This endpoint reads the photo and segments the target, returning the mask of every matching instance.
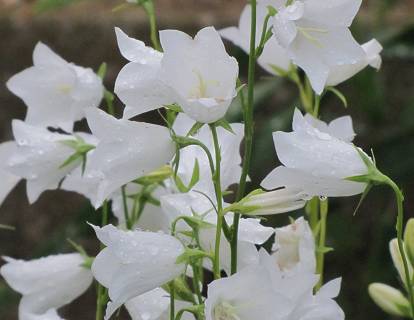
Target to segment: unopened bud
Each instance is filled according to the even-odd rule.
[[[391,315],[397,316],[408,317],[410,316],[410,306],[409,302],[403,294],[398,290],[390,286],[384,284],[378,283],[373,283],[368,287],[369,294],[373,301],[385,312]]]
[[[389,246],[390,253],[395,267],[397,269],[399,276],[401,280],[404,284],[406,288],[411,284],[406,284],[406,276],[404,268],[403,260],[399,248],[397,239],[394,239],[390,241]],[[411,279],[413,273],[413,269],[411,265],[411,264],[408,265],[409,273],[409,278]],[[406,251],[405,247],[403,244],[404,251]]]
[[[404,242],[406,251],[412,265],[414,265],[414,219],[412,218],[410,219],[409,219],[406,225],[404,236]]]

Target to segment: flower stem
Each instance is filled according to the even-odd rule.
[[[123,205],[123,209],[124,213],[125,224],[128,230],[132,229],[132,227],[131,220],[130,220],[128,207],[127,200],[126,187],[122,185],[121,189]]]
[[[241,200],[245,194],[247,178],[250,167],[252,151],[254,128],[253,118],[254,100],[255,69],[256,61],[256,30],[257,0],[250,0],[251,12],[250,48],[248,71],[248,90],[247,105],[243,108],[244,122],[244,151],[242,171],[237,192],[237,201]],[[236,213],[234,214],[233,229],[233,235],[231,241],[231,273],[233,274],[237,272],[237,258],[238,254],[237,250],[238,238],[238,231],[240,216],[240,214]]]
[[[220,247],[224,216],[223,215],[223,210],[221,182],[221,152],[219,143],[218,139],[216,126],[213,124],[210,126],[212,134],[214,146],[215,154],[215,169],[213,173],[212,171],[217,204],[217,221],[215,243],[214,260],[213,271],[215,279],[219,279],[221,274],[220,263]]]
[[[388,177],[384,175],[385,183],[392,188],[394,192],[396,197],[397,207],[397,220],[396,224],[397,236],[398,245],[402,260],[403,264],[405,277],[405,281],[407,285],[407,289],[409,297],[409,300],[411,308],[411,318],[414,319],[414,306],[413,285],[410,276],[409,268],[409,264],[405,250],[403,240],[404,216],[403,205],[404,197],[401,191],[397,185]]]
[[[150,35],[152,44],[154,48],[155,49],[159,51],[163,51],[159,41],[158,35],[158,31],[155,13],[155,9],[154,5],[153,0],[149,0],[145,2],[144,2],[143,6],[148,16],[150,25]]]
[[[97,306],[95,319],[97,320],[101,320],[103,319],[104,307],[106,303],[108,298],[107,293],[107,289],[102,286],[102,285],[98,283],[97,286],[97,300],[96,304]],[[109,205],[107,200],[105,200],[103,205],[102,208],[102,217],[101,226],[104,226],[108,224],[109,209]],[[101,242],[100,248],[101,250],[105,247],[104,246]]]
[[[320,230],[318,247],[317,256],[317,266],[316,273],[320,275],[319,281],[315,287],[315,290],[318,291],[321,287],[323,283],[324,264],[325,250],[326,232],[327,226],[328,206],[328,200],[323,200],[319,200],[320,204]]]
[[[170,287],[170,320],[175,320],[175,291],[174,284],[175,283],[171,282]]]

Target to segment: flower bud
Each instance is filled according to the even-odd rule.
[[[248,211],[244,214],[253,215],[268,215],[284,213],[296,210],[304,207],[308,198],[303,192],[295,189],[282,188],[284,189],[279,189],[269,192],[254,192],[249,195],[243,200],[241,202],[243,208],[248,209],[243,211]]]
[[[384,284],[378,283],[373,283],[368,287],[369,294],[373,301],[385,312],[391,315],[397,316],[408,317],[410,316],[410,306],[409,302],[400,291],[390,286]]]
[[[406,283],[406,277],[404,269],[404,266],[400,250],[399,251],[398,240],[394,239],[390,241],[389,246],[390,253],[395,267],[397,270],[401,280],[404,284],[407,288],[409,284]],[[411,264],[408,265],[410,279],[411,279],[413,272],[413,268]],[[404,251],[407,251],[404,244]]]
[[[410,219],[409,219],[406,225],[404,236],[404,242],[406,251],[412,265],[413,264],[414,266],[414,219],[412,218]]]

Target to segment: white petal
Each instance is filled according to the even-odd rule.
[[[240,241],[248,242],[254,244],[260,245],[267,241],[274,232],[274,229],[270,227],[266,227],[260,224],[260,220],[256,219],[246,218],[248,219],[241,218],[239,226],[239,237]]]
[[[144,42],[130,37],[126,34],[119,28],[115,26],[115,31],[119,49],[123,57],[132,62],[136,62],[142,64],[157,64],[161,61],[162,57],[162,53],[157,51],[152,48],[145,46]]]
[[[16,146],[14,142],[11,141],[0,144],[0,178],[1,182],[0,187],[0,206],[8,195],[13,189],[20,180],[20,177],[14,175],[6,171],[5,165],[10,157],[16,150]]]
[[[264,188],[269,190],[282,187],[295,188],[301,188],[308,196],[316,196],[337,197],[357,195],[363,192],[366,187],[366,184],[333,178],[315,176],[311,174],[300,170],[287,168],[283,166],[280,166],[275,169],[262,181],[261,186]]]
[[[150,291],[128,301],[125,305],[127,309],[133,320],[160,320],[162,315],[169,310],[170,300],[169,294],[164,290],[160,288],[155,289]]]
[[[342,279],[341,278],[337,278],[335,279],[330,281],[324,285],[323,284],[322,288],[318,291],[317,296],[321,298],[331,298],[331,299],[335,298],[339,295],[341,287],[341,283]]]
[[[64,319],[60,317],[55,309],[51,309],[46,312],[47,313],[41,314],[36,314],[31,312],[33,311],[29,310],[25,310],[25,306],[21,304],[19,306],[19,320],[64,320]]]
[[[352,118],[349,116],[343,116],[345,117],[341,117],[334,120],[329,123],[329,131],[331,135],[335,137],[344,141],[351,142],[354,138],[356,134],[353,128]]]
[[[375,39],[373,39],[362,45],[362,47],[364,50],[367,56],[367,61],[370,66],[378,70],[381,67],[382,61],[380,54],[382,52],[383,48],[381,44]]]
[[[127,107],[124,112],[124,118],[130,118],[136,115],[144,113],[161,107],[176,102],[175,94],[165,82],[161,74],[160,63],[148,64],[141,64],[132,62],[124,66],[118,75],[115,84],[115,93]]]
[[[49,66],[64,66],[68,64],[69,63],[58,55],[46,45],[41,42],[38,42],[35,47],[33,53],[33,65],[42,67]]]

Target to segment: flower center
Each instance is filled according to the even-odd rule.
[[[72,90],[72,86],[64,84],[57,86],[58,91],[64,94],[69,94]]]
[[[236,314],[234,306],[226,302],[222,302],[215,306],[213,313],[214,313],[214,317],[213,315],[214,320],[240,320],[239,316]]]
[[[197,80],[197,85],[191,90],[190,94],[190,98],[198,99],[203,98],[207,98],[208,91],[208,87],[212,85],[214,86],[218,86],[218,81],[212,80],[205,80],[201,74],[198,70],[193,70],[193,72],[196,76],[198,81]]]
[[[297,26],[297,30],[308,40],[315,45],[319,47],[323,47],[323,46],[319,39],[314,35],[315,33],[318,34],[328,33],[328,30],[324,29],[307,27],[301,27]]]

